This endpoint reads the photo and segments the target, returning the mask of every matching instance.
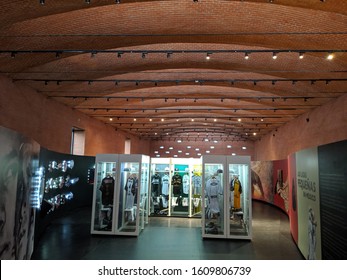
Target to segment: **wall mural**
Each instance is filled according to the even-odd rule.
[[[0,232],[0,259],[30,259],[33,250],[35,219],[35,208],[40,204],[41,194],[41,175],[38,160],[38,156],[40,147],[36,142],[6,128],[0,127],[0,219],[1,223]]]

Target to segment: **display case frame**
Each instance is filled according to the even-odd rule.
[[[115,232],[116,235],[138,236],[148,222],[148,192],[150,161],[150,157],[143,155],[137,155],[119,155],[118,183],[116,200],[117,218]]]
[[[95,174],[92,211],[91,234],[118,235],[138,236],[148,222],[148,192],[150,161],[149,156],[136,154],[129,155],[127,154],[97,154],[96,159]],[[112,202],[108,199],[102,201],[103,190],[102,186],[107,172],[107,166],[111,167],[112,171],[113,184]],[[103,206],[106,200],[108,208]],[[108,220],[109,224],[106,223]]]
[[[247,239],[251,241],[252,235],[252,211],[251,188],[251,181],[250,156],[211,156],[207,155],[202,158],[203,177],[202,182],[202,237],[207,238]],[[241,195],[235,196],[235,191],[239,191],[242,186],[242,191]],[[240,181],[232,184],[232,179],[239,177]],[[235,197],[241,201],[239,202],[231,199]]]
[[[202,162],[201,158],[164,158],[159,157],[155,158],[151,158],[151,181],[154,174],[158,173],[161,181],[160,182],[161,186],[164,186],[163,182],[164,182],[163,178],[166,177],[165,182],[167,182],[167,186],[165,185],[168,189],[165,193],[161,192],[158,198],[159,204],[154,201],[157,196],[152,193],[156,193],[154,189],[153,184],[150,184],[150,197],[149,202],[150,214],[153,216],[192,217],[196,217],[200,218],[202,206],[201,199],[201,190]],[[181,193],[183,194],[180,198],[179,202],[185,205],[185,209],[178,209],[174,202],[177,202],[178,196],[174,195],[173,184],[173,177],[176,172],[181,175],[182,184],[181,189],[182,189]],[[192,179],[195,174],[196,178],[194,184]],[[163,201],[167,202],[166,207],[163,207]]]
[[[149,199],[148,201],[149,207],[150,215],[155,216],[169,216],[171,206],[170,202],[171,186],[171,158],[151,158],[151,166]],[[158,175],[155,177],[153,176]]]
[[[97,154],[95,161],[95,169],[94,182],[92,206],[91,231],[92,234],[112,235],[115,233],[115,217],[116,212],[115,208],[116,194],[116,190],[115,190],[117,178],[118,159],[118,155],[112,154]],[[111,178],[109,182],[102,181],[111,173]],[[113,183],[111,182],[113,179]]]

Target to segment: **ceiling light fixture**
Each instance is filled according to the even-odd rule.
[[[212,54],[208,53],[206,55],[206,60],[210,60],[211,57],[209,56]]]
[[[46,4],[45,3],[45,0],[41,0],[38,2],[42,5]]]
[[[245,57],[244,57],[247,61],[249,58],[249,54],[247,53],[245,53]]]
[[[329,53],[327,57],[328,60],[332,60],[334,57],[335,56],[331,53]]]
[[[303,59],[304,57],[304,53],[302,52],[300,53],[299,54],[299,59]]]
[[[277,53],[275,52],[273,52],[273,56],[272,57],[274,60],[277,59]]]

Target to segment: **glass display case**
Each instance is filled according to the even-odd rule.
[[[151,161],[151,167],[150,190],[150,197],[149,201],[150,209],[150,215],[155,216],[167,216],[169,212],[170,185],[170,158],[152,158]]]
[[[106,234],[114,234],[114,217],[115,211],[114,207],[115,203],[115,191],[116,173],[118,157],[117,155],[96,155],[96,159],[94,181],[93,203],[92,208],[92,212],[91,233]]]
[[[119,158],[120,165],[119,176],[119,183],[117,189],[117,197],[118,201],[117,206],[117,225],[115,233],[121,235],[138,235],[144,227],[148,213],[148,194],[149,172],[149,157],[141,155],[120,155]]]
[[[175,216],[189,216],[189,208],[191,200],[191,180],[189,162],[187,159],[172,159],[171,170],[171,188],[170,211],[170,215]]]
[[[128,155],[104,154],[96,156],[96,165],[94,183],[93,203],[91,233],[96,234],[131,235],[137,236],[145,226],[148,221],[148,195],[149,173],[149,157],[142,155]]]
[[[240,238],[251,239],[251,210],[252,204],[251,200],[250,175],[250,157],[230,157],[227,159],[228,171],[228,219],[229,224],[228,226],[229,236]]]
[[[203,156],[202,205],[203,212],[202,219],[202,237],[219,238],[251,239],[252,233],[251,213],[250,172],[250,157],[246,156]]]
[[[150,192],[149,206],[150,204],[150,215],[155,216],[197,217],[200,217],[202,206],[201,200],[202,182],[202,166],[201,159],[192,158],[188,159],[170,158],[151,158],[151,165]]]
[[[201,199],[202,189],[202,164],[200,159],[194,159],[191,166],[191,187],[190,198],[191,196],[190,210],[189,217],[201,217],[202,203]]]
[[[202,222],[202,233],[203,237],[208,237],[212,236],[219,237],[225,237],[225,210],[224,212],[225,204],[225,195],[224,179],[225,157],[221,156],[220,157],[204,156],[203,159],[203,168],[202,191],[202,205],[203,209]]]

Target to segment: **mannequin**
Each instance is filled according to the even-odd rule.
[[[173,187],[173,194],[174,196],[178,196],[182,195],[182,191],[183,183],[182,176],[177,172],[176,171],[172,178],[171,183]]]
[[[198,173],[194,173],[193,177],[192,175],[192,180],[193,194],[201,195],[202,178],[201,177]]]
[[[169,176],[167,172],[162,178],[162,186],[161,190],[162,198],[162,204],[164,209],[168,207],[169,191]]]
[[[207,213],[207,218],[212,218],[220,215],[220,208],[218,199],[221,194],[223,193],[220,181],[214,174],[210,179],[207,180],[206,185],[206,194],[208,201]]]
[[[157,171],[151,178],[151,188],[152,196],[154,197],[158,197],[160,195],[161,189],[161,178]]]
[[[112,226],[112,218],[114,190],[114,185],[115,181],[113,177],[109,174],[107,174],[105,178],[102,179],[101,185],[98,189],[102,192],[102,196],[101,200],[106,212],[102,212],[102,216],[107,226],[106,226],[105,230],[111,230]]]
[[[125,207],[126,209],[130,209],[134,206],[135,198],[137,192],[138,184],[138,180],[136,176],[136,174],[130,174],[126,182],[125,188],[126,202]]]
[[[183,194],[187,196],[188,196],[189,192],[190,182],[189,174],[187,171],[187,173],[183,175]]]
[[[182,177],[178,172],[174,172],[176,173],[172,176],[171,182],[173,189],[172,188],[173,193],[172,204],[174,206],[181,206],[182,204],[182,196],[183,182]]]
[[[107,174],[105,178],[102,179],[101,185],[99,188],[99,189],[102,193],[102,204],[105,206],[109,206],[109,205],[113,206],[114,189],[114,185],[115,181],[113,177],[109,174]]]
[[[151,180],[151,213],[154,213],[155,211],[159,211],[159,198],[161,191],[161,178],[157,171],[156,171],[154,175],[152,175]]]
[[[239,177],[238,175],[234,175],[233,178],[230,183],[230,189],[233,193],[234,191],[234,209],[241,209],[241,203],[240,199],[242,191],[242,185],[239,179]]]
[[[127,179],[126,184],[124,189],[126,198],[125,199],[125,209],[130,210],[132,211],[128,212],[125,212],[125,220],[133,222],[136,218],[134,209],[134,205],[136,200],[136,196],[138,187],[138,179],[136,175],[137,174],[130,174],[128,178]]]

